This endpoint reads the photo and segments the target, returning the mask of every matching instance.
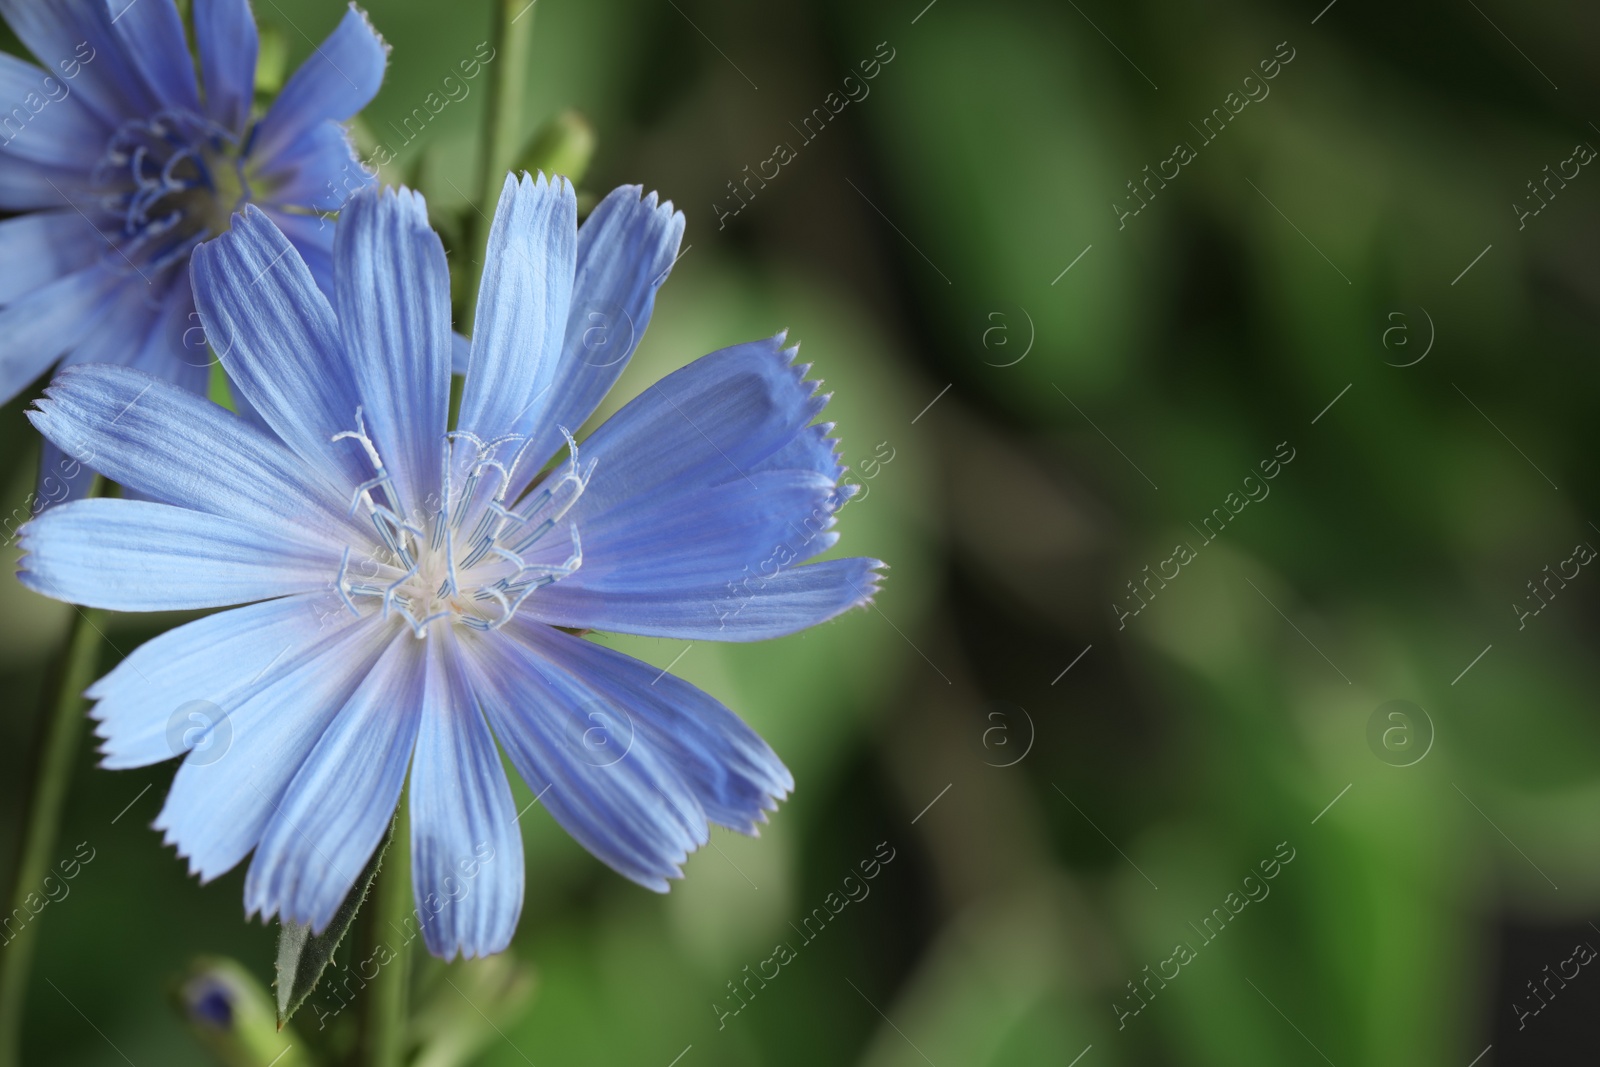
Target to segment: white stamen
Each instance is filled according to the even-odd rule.
[[[487,442],[468,431],[447,433],[441,472],[442,500],[425,537],[423,526],[401,519],[399,497],[393,480],[365,426],[363,410],[356,409],[356,429],[335,434],[332,439],[358,441],[375,473],[352,492],[351,515],[365,504],[375,535],[388,554],[368,559],[374,568],[368,578],[387,572],[379,583],[353,581],[350,571],[351,547],[344,550],[335,584],[342,600],[353,613],[361,614],[356,598],[379,599],[381,618],[401,618],[417,637],[425,637],[430,624],[441,619],[489,632],[507,623],[532,592],[572,574],[582,565],[582,548],[577,526],[569,523],[572,551],[560,565],[530,561],[526,551],[563,520],[585,491],[596,464],[581,465],[575,439],[563,428],[571,456],[565,468],[515,510],[506,505],[516,461],[507,464],[494,455],[501,446],[523,438],[511,434]],[[461,539],[456,535],[470,510],[477,514],[472,535]],[[470,465],[451,453],[457,443],[473,448]],[[453,492],[452,477],[465,471],[460,495]],[[485,612],[471,605],[497,603],[499,611]],[[516,544],[501,541],[503,536],[514,531]],[[382,503],[373,495],[381,490]]]

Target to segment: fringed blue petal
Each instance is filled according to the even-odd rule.
[[[490,230],[476,312],[469,365],[457,427],[486,442],[517,433],[524,441],[554,402],[554,385],[570,307],[576,257],[576,197],[567,179],[525,176],[520,180],[507,176]]]
[[[292,788],[338,714],[353,700],[386,649],[394,647],[389,628],[356,623],[327,628],[273,627],[272,637],[284,636],[288,647],[271,651],[281,657],[252,675],[239,671],[231,680],[198,674],[194,684],[178,692],[206,692],[205,683],[216,682],[222,696],[193,698],[216,703],[223,715],[207,729],[216,712],[203,706],[193,711],[197,720],[179,725],[192,727],[194,747],[175,776],[165,804],[154,825],[205,882],[240,864],[289,805],[298,803]],[[318,848],[331,857],[331,842],[301,837],[299,844],[315,860]],[[368,856],[340,857],[339,864],[354,877]],[[327,805],[336,812],[353,807],[357,798],[348,792]],[[261,619],[262,608],[251,608],[241,622]],[[281,851],[274,859],[287,862]]]
[[[641,394],[600,427],[582,446],[583,460],[596,470],[569,518],[584,540],[584,567],[530,599],[524,610],[553,625],[692,639],[747,641],[794,633],[871,600],[878,580],[875,561],[853,560],[827,565],[799,566],[836,543],[833,514],[849,495],[836,484],[841,472],[829,426],[810,425],[827,403],[779,336],[714,352],[670,375]]]
[[[236,520],[151,502],[100,498],[74,501],[46,511],[22,528],[19,580],[35,592],[71,603],[123,611],[186,610],[226,606],[325,588],[338,565],[338,554],[303,543],[286,542],[278,533]]]
[[[748,642],[786,636],[823,623],[851,609],[869,604],[879,590],[881,562],[864,558],[831,560],[780,570],[774,556],[766,570],[738,575],[722,583],[691,590],[638,590],[622,595],[585,590],[564,581],[539,592],[521,610],[550,625],[690,640]]]
[[[336,434],[357,429],[356,413],[361,401],[332,307],[288,238],[256,207],[235,216],[231,231],[197,249],[191,269],[196,303],[205,334],[238,392],[244,395],[270,428],[333,485],[347,491],[367,480],[372,470],[360,448],[353,442],[332,440]]]
[[[510,760],[552,816],[590,852],[623,875],[644,886],[664,893],[689,853],[708,841],[706,815],[689,784],[663,754],[632,730],[627,709],[617,707],[594,681],[570,670],[538,644],[502,630],[485,636],[468,635],[461,641],[475,692]]]
[[[288,539],[316,541],[333,553],[365,534],[347,515],[346,503],[330,490],[319,491],[306,464],[280,441],[227,410],[163,380],[137,370],[104,364],[67,368],[57,376],[27,417],[44,436],[112,479],[141,493],[146,499],[239,520]]]
[[[576,433],[598,406],[627,365],[649,324],[656,292],[665,281],[677,256],[685,225],[684,215],[652,193],[641,197],[641,186],[625,186],[615,189],[596,206],[578,230],[575,275],[561,353],[546,405],[536,406],[537,417],[516,428],[531,437],[509,493],[514,498],[564,443],[561,427]]]
[[[792,775],[762,738],[721,702],[677,677],[597,643],[530,622],[511,623],[516,638],[583,681],[636,730],[637,743],[651,746],[688,786],[711,822],[750,835],[794,786]]]
[[[176,628],[142,644],[85,693],[96,702],[91,710],[101,742],[101,765],[112,770],[143,766],[183,755],[203,739],[186,724],[174,734],[171,721],[181,708],[197,700],[214,704],[225,713],[279,678],[299,669],[305,656],[341,634],[355,618],[327,597],[303,594],[225,610]],[[342,664],[336,673],[351,673]]]
[[[797,348],[784,348],[784,334],[769,339],[732,346],[700,358],[651,385],[598,428],[583,444],[585,459],[596,462],[596,473],[582,501],[585,515],[597,515],[616,507],[641,507],[657,496],[670,497],[743,478],[796,440],[827,403],[804,378],[804,368],[792,365]]]
[[[449,272],[442,243],[429,225],[423,196],[403,189],[361,194],[351,199],[341,214],[334,247],[336,304],[343,343],[363,405],[366,428],[398,490],[403,512],[420,520],[438,507],[444,437],[448,418],[452,340]]]
[[[615,595],[625,601],[631,593],[683,591],[690,595],[758,569],[777,552],[784,567],[809,559],[831,545],[836,486],[824,476],[810,471],[769,471],[718,486],[686,490],[682,495],[657,497],[637,507],[617,507],[596,516],[576,519],[584,552],[583,568],[560,583],[574,589]]]
[[[271,158],[292,150],[297,140],[314,132],[326,120],[347,121],[369,103],[381,86],[389,49],[363,12],[353,4],[333,32],[291,76],[256,128],[252,154],[260,158]]]

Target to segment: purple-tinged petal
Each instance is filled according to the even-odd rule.
[[[262,210],[290,241],[305,262],[317,286],[331,303],[335,294],[333,248],[336,226],[333,217],[290,212],[268,207]]]
[[[540,590],[526,601],[519,611],[550,625],[690,640],[746,642],[786,636],[820,624],[874,599],[881,577],[882,562],[863,558],[836,559],[781,570],[774,556],[771,565],[718,585],[660,591],[644,589],[623,594],[593,592],[562,581]]]
[[[143,341],[132,346],[125,345],[125,352],[131,347],[134,353],[126,362],[129,366],[159,378],[197,396],[207,396],[211,366],[217,361],[209,350],[187,277],[181,273],[173,281],[153,312],[153,318],[146,329],[130,332],[130,337],[142,337]],[[83,360],[75,351],[73,358],[78,362],[124,362],[122,359]]]
[[[108,125],[71,93],[71,84],[54,74],[8,54],[0,53],[0,106],[10,110],[0,111],[0,155],[50,165],[88,170],[98,161],[109,133]],[[0,158],[0,169],[12,169],[18,164]]]
[[[82,215],[69,209],[62,211],[41,211],[0,221],[0,282],[0,307],[63,277],[93,265],[108,249],[106,242]]]
[[[20,562],[19,581],[36,592],[75,604],[126,611],[184,610],[226,606],[326,588],[337,571],[339,553],[286,541],[276,533],[235,520],[145,501],[109,499],[79,500],[50,509],[24,526],[20,537],[25,556]]]
[[[106,0],[112,12],[112,29],[124,46],[121,51],[164,106],[196,112],[200,110],[199,89],[182,22],[175,0]]]
[[[262,191],[256,201],[264,208],[289,207],[301,212],[310,211],[328,213],[337,212],[355,193],[377,185],[376,176],[367,172],[356,153],[349,130],[342,123],[330,119],[318,124],[303,135],[290,148],[263,162],[255,177]]]
[[[593,855],[638,884],[665,893],[669,878],[679,877],[688,854],[709,840],[705,814],[689,785],[655,748],[632,732],[627,709],[615,706],[591,681],[572,672],[562,660],[504,630],[487,635],[464,634],[460,645],[473,669],[468,677],[509,759],[554,818]]]
[[[291,77],[256,128],[251,154],[256,159],[269,159],[291,149],[296,141],[328,119],[343,121],[355,116],[376,94],[381,85],[388,56],[388,48],[361,10],[353,2],[338,26]]]
[[[429,225],[423,196],[403,189],[363,194],[352,198],[342,210],[334,247],[336,303],[344,347],[353,365],[356,389],[363,403],[367,431],[399,491],[404,513],[424,517],[437,508],[450,394],[451,313],[449,272],[442,243]]]
[[[190,268],[196,303],[208,340],[227,371],[232,385],[289,446],[340,490],[351,491],[373,473],[357,441],[332,439],[336,434],[357,429],[357,409],[361,403],[332,308],[288,238],[258,208],[250,207],[235,217],[230,232],[197,248]]]
[[[181,719],[179,740],[194,747],[176,774],[165,804],[154,825],[205,882],[235,867],[260,841],[268,826],[291,802],[290,787],[342,708],[347,706],[385,649],[393,647],[388,628],[357,621],[318,631],[315,627],[295,627],[281,635],[289,646],[270,649],[282,658],[258,668],[259,655],[241,661],[240,684],[203,674],[192,687],[173,682],[176,693],[208,693],[207,683],[217,681],[220,694],[184,698],[214,702],[223,715],[212,725],[218,709],[191,708],[198,720]],[[253,684],[243,665],[261,676]],[[358,872],[366,860],[364,856],[353,864]],[[343,806],[350,799],[344,795],[333,806]],[[260,610],[256,607],[223,614]]]
[[[507,175],[489,234],[473,332],[472,349],[457,427],[487,442],[513,432],[527,437],[550,404],[570,306],[576,256],[576,199],[571,185],[562,177],[552,181],[525,175],[520,181]]]
[[[187,277],[180,275],[168,282],[166,295],[153,305],[144,286],[125,286],[113,297],[114,303],[91,332],[57,365],[57,375],[70,367],[96,363],[123,364],[156,376],[200,397],[207,393],[211,357],[198,322]],[[92,457],[84,448],[63,449],[45,437],[40,468],[38,497],[42,508],[87,496],[96,472],[85,462]]]
[[[0,0],[0,15],[43,67],[59,74],[91,109],[112,128],[128,117],[148,116],[160,110],[163,103],[136,67],[131,64],[116,31],[108,0]],[[117,0],[122,9],[128,0]],[[186,49],[182,61],[188,62]]]
[[[147,339],[159,330],[160,308],[151,306],[146,286],[126,284],[111,297],[112,302],[101,321],[56,367],[57,376],[70,367],[91,363],[118,363],[136,359],[140,350],[139,338]],[[94,453],[77,441],[63,449],[47,436],[43,438],[35,511],[87,496],[96,473],[90,463]],[[172,291],[187,290],[187,285],[173,285]]]
[[[325,929],[387,829],[394,814],[419,729],[425,681],[426,645],[405,634],[394,638],[326,729],[287,787],[260,840],[246,880],[245,895],[247,911],[309,925],[315,933]]]
[[[259,47],[258,33],[248,0],[195,0],[192,15],[205,90],[205,115],[230,131],[242,131],[251,113]]]
[[[121,285],[143,286],[141,282],[98,264],[59,278],[27,294],[0,310],[0,402],[9,401],[63,354],[73,348],[92,331],[111,306],[111,298]]]
[[[60,372],[27,416],[43,435],[110,478],[154,501],[243,522],[283,538],[322,545],[336,555],[346,544],[363,543],[368,533],[347,516],[347,503],[330,489],[320,491],[304,462],[281,442],[230,411],[161,379],[135,369],[92,363]]]
[[[60,208],[76,201],[85,201],[92,195],[87,184],[87,175],[81,168],[34,164],[19,160],[0,160],[0,211],[25,211]]]
[[[688,785],[711,822],[750,835],[795,785],[792,776],[765,741],[736,715],[711,696],[671,674],[592,641],[518,618],[508,625],[515,637],[581,679],[614,708],[623,709],[636,735],[635,743],[651,746]]]
[[[656,292],[666,279],[676,258],[686,223],[669,201],[658,203],[656,192],[641,196],[641,186],[622,186],[612,191],[592,211],[578,230],[575,275],[561,354],[546,404],[536,406],[537,418],[526,423],[532,436],[509,494],[514,499],[551,456],[565,445],[560,426],[577,433],[622,373],[649,324]]]
[[[471,959],[503,951],[511,941],[523,901],[524,869],[522,842],[512,796],[496,745],[468,684],[454,631],[437,627],[428,638],[427,678],[421,725],[411,773],[410,799],[413,883],[417,917],[430,953],[448,961],[459,953]]]

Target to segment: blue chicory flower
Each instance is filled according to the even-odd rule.
[[[755,732],[709,694],[582,635],[596,629],[696,641],[748,641],[795,633],[872,599],[882,563],[857,557],[802,564],[835,543],[834,513],[848,497],[829,424],[812,424],[827,402],[779,336],[710,353],[649,387],[576,446],[572,437],[614,384],[645,325],[683,236],[683,215],[634,186],[614,190],[579,227],[568,182],[508,178],[493,222],[457,427],[447,432],[452,340],[447,262],[420,195],[405,190],[358,193],[337,222],[331,305],[298,252],[265,212],[248,207],[226,234],[196,251],[193,275],[200,314],[259,424],[132,368],[87,365],[62,372],[29,417],[58,446],[85,445],[103,472],[144,497],[62,504],[23,528],[22,582],[57,599],[130,612],[236,606],[149,641],[90,689],[107,768],[145,766],[190,748],[156,824],[204,882],[253,855],[245,887],[247,909],[324,929],[387,828],[409,770],[413,884],[428,948],[440,957],[493,953],[508,945],[521,906],[524,873],[517,814],[495,741],[556,820],[594,855],[630,879],[661,892],[713,823],[750,834],[794,785],[789,771]],[[210,729],[184,728],[198,700],[220,708]]]
[[[355,7],[291,78],[264,115],[252,112],[258,40],[248,0],[194,0],[192,14],[203,92],[175,0],[0,0],[0,13],[40,65],[0,53],[0,211],[17,213],[0,224],[0,404],[14,397],[53,363],[111,362],[134,366],[198,394],[206,392],[210,359],[194,314],[188,266],[195,247],[226,229],[232,214],[247,203],[258,204],[286,234],[319,279],[331,285],[332,224],[326,218],[350,192],[373,182],[354,155],[343,124],[378,92],[387,60],[387,47]],[[47,447],[44,469],[51,500],[82,489],[89,476],[79,464]]]

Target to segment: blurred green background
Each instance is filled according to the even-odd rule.
[[[577,108],[599,135],[584,191],[642,182],[688,213],[687,250],[660,298],[651,331],[607,409],[705,351],[788,327],[828,386],[846,457],[868,488],[841,513],[842,549],[892,564],[878,604],[807,634],[754,647],[604,639],[681,674],[746,715],[789,764],[799,787],[758,840],[718,831],[665,898],[632,886],[589,857],[538,810],[524,819],[529,893],[513,953],[533,972],[533,997],[462,1062],[585,1065],[1477,1065],[1593,1062],[1600,974],[1531,989],[1600,929],[1600,730],[1594,702],[1600,575],[1547,585],[1539,615],[1529,590],[1600,533],[1594,476],[1600,177],[1580,172],[1533,218],[1529,183],[1592,143],[1600,8],[1461,2],[1132,3],[939,0],[741,4],[728,0],[538,0],[526,119]],[[201,888],[150,828],[175,765],[107,773],[84,751],[62,842],[95,851],[65,899],[48,907],[29,1005],[29,1064],[211,1063],[167,1000],[192,957],[229,955],[269,982],[275,930],[242,922],[242,869]],[[399,146],[401,124],[489,34],[484,1],[372,0],[367,9],[394,52],[362,136]],[[0,582],[0,855],[11,860],[36,731],[42,673],[71,611]],[[444,229],[458,228],[475,174],[482,83],[401,148],[391,177],[421,186]],[[330,0],[263,0],[255,7],[298,63],[344,11]],[[24,512],[38,454],[18,399],[0,415],[7,499]],[[795,928],[885,841],[895,859],[809,944]],[[731,990],[781,942],[797,956],[735,1016]],[[176,620],[115,617],[103,666]],[[304,1046],[336,1050],[348,1012],[319,1032],[310,1011],[293,1022]],[[1174,178],[1129,190],[1170,159],[1180,141],[1195,153]],[[782,145],[791,149],[776,178],[732,192]],[[1293,455],[1270,482],[1246,479],[1275,456]],[[1217,107],[1230,121],[1212,141],[1199,128]],[[1230,920],[1212,942],[1200,926],[1219,907]]]

